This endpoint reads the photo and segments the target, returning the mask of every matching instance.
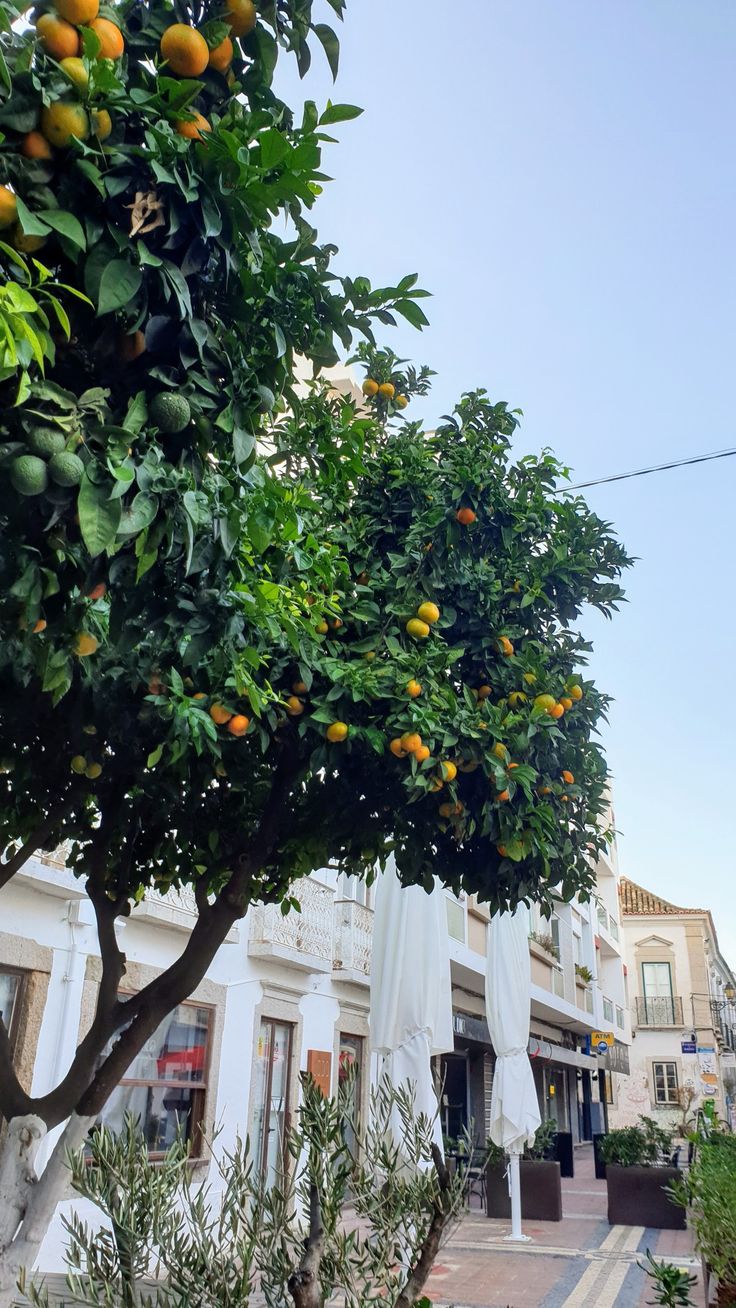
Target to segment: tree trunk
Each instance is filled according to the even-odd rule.
[[[69,1173],[66,1163],[66,1154],[80,1148],[95,1120],[73,1114],[68,1121],[41,1176],[37,1176],[34,1169],[34,1160],[47,1131],[45,1123],[35,1115],[10,1119],[6,1141],[0,1150],[0,1308],[10,1308],[16,1297],[16,1288],[21,1270],[30,1271],[58,1204],[69,1191]]]
[[[295,1308],[324,1308],[324,1301],[320,1279],[320,1269],[324,1240],[319,1191],[313,1180],[310,1185],[310,1228],[304,1254],[299,1267],[288,1279],[288,1288],[294,1302]]]

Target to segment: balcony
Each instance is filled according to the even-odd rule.
[[[333,975],[336,980],[345,980],[364,985],[369,985],[372,950],[373,910],[351,899],[341,899],[334,902],[333,932],[334,936],[332,967]]]
[[[248,951],[250,956],[285,962],[304,971],[330,973],[333,965],[333,947],[332,936],[334,891],[309,876],[294,884],[293,893],[301,907],[301,912],[292,911],[283,916],[278,905],[258,905],[252,911]]]
[[[682,1001],[679,996],[661,997],[636,996],[636,1015],[637,1025],[650,1027],[681,1026],[683,1022],[683,1012]]]

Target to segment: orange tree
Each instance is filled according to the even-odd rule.
[[[14,1267],[31,1257],[64,1178],[64,1149],[81,1140],[123,1072],[163,1017],[195,988],[229,929],[255,899],[293,905],[293,881],[329,860],[366,876],[393,851],[403,880],[430,885],[434,873],[496,905],[590,889],[606,769],[593,737],[606,703],[581,671],[587,646],[571,628],[585,602],[613,610],[626,554],[582,501],[559,494],[560,468],[550,456],[510,463],[515,415],[478,392],[432,433],[407,420],[411,396],[427,391],[429,375],[371,344],[375,322],[425,322],[415,277],[375,291],[364,278],[336,278],[306,214],[320,190],[325,128],[358,112],[350,106],[306,106],[299,124],[270,88],[278,49],[293,50],[304,72],[316,39],[335,65],[337,38],[300,0],[221,0],[205,11],[155,0],[97,11],[97,0],[61,0],[27,26],[2,1],[0,205],[0,427],[0,886],[10,881],[33,852],[64,840],[96,914],[102,973],[94,1017],[65,1076],[45,1095],[33,1098],[14,1074],[7,1035],[0,1021],[0,1112],[10,1123],[0,1159],[0,1297],[8,1295]],[[133,997],[118,995],[126,964],[114,928],[145,893],[194,889],[199,916],[179,958]],[[327,365],[359,335],[365,403],[295,382],[295,357]],[[68,1122],[39,1184],[28,1165],[40,1137]]]

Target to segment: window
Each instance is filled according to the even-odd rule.
[[[193,1146],[193,1153],[198,1153],[201,1146],[200,1134],[203,1123],[209,1056],[211,1008],[194,1004],[182,1004],[173,1010],[159,1026],[133,1061],[124,1078],[110,1097],[101,1115],[100,1121],[113,1131],[120,1131],[126,1111],[138,1118],[152,1156],[163,1154],[175,1141],[179,1130]]]
[[[604,1019],[609,1022],[613,1023],[613,1003],[609,998],[603,997],[603,1011]]]
[[[446,908],[448,928],[448,933],[455,940],[465,943],[465,915],[463,905],[448,896],[446,899]]]
[[[678,1104],[678,1088],[677,1067],[675,1062],[654,1062],[652,1066],[653,1071],[654,1103],[659,1105]]]
[[[650,1024],[675,1024],[675,1005],[673,995],[671,970],[669,962],[645,962],[641,964],[644,1006],[644,1021]]]
[[[291,1081],[290,1073],[293,1027],[289,1024],[262,1017],[256,1049],[256,1076],[253,1117],[254,1161],[270,1187],[276,1179],[284,1158],[284,1139],[288,1124]]]
[[[575,965],[582,965],[582,937],[573,931],[573,961]]]
[[[559,917],[555,914],[553,914],[549,923],[549,931],[556,947],[559,959],[560,953],[560,924]]]
[[[359,1126],[362,1095],[364,1041],[361,1037],[341,1032],[340,1041],[338,1072],[338,1082],[341,1087],[349,1081],[348,1120],[345,1124],[345,1140],[354,1156],[357,1143],[355,1127]]]
[[[618,1028],[622,1029],[624,1026],[624,1012],[623,1008],[616,1004],[616,1024]]]
[[[18,1018],[20,1013],[24,976],[23,972],[2,968],[0,972],[0,1014],[10,1039],[11,1049],[13,1049],[17,1035]]]

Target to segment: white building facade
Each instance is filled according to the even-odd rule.
[[[183,1122],[197,1152],[203,1136],[218,1131],[216,1149],[225,1150],[249,1134],[258,1167],[271,1174],[279,1161],[281,1133],[298,1104],[300,1072],[310,1070],[327,1093],[334,1092],[348,1068],[356,1070],[355,1093],[364,1114],[377,1068],[370,1053],[368,1020],[372,925],[371,889],[326,868],[294,887],[302,912],[282,915],[279,908],[256,906],[230,933],[198,989],[169,1017],[134,1062],[105,1109],[104,1119],[114,1127],[128,1109],[141,1119],[152,1155],[163,1153]],[[603,1127],[605,1090],[620,1094],[609,1068],[624,1065],[630,1035],[618,917],[615,856],[597,865],[598,899],[590,904],[561,905],[550,922],[533,913],[530,941],[532,976],[531,1054],[541,1110],[577,1143]],[[62,1078],[92,1014],[101,970],[93,915],[81,885],[65,867],[62,852],[33,860],[0,893],[0,1009],[11,1033],[18,1075],[33,1094],[43,1094]],[[488,911],[474,899],[446,896],[453,990],[455,1051],[442,1060],[444,1133],[450,1142],[469,1129],[481,1146],[487,1139],[494,1058],[485,1019],[484,982]],[[140,989],[179,955],[195,919],[195,904],[184,894],[146,900],[120,926],[119,941],[128,961],[122,992]],[[59,1214],[43,1247],[39,1265],[44,1272],[62,1269],[62,1230]],[[616,1045],[605,1057],[587,1051],[587,1038],[596,1031],[610,1032]]]
[[[631,1075],[623,1088],[611,1120],[614,1126],[630,1125],[644,1113],[669,1126],[688,1129],[699,1110],[712,1108],[733,1126],[736,1094],[736,979],[720,951],[712,916],[708,910],[680,908],[625,878],[620,882],[620,899],[632,1020]]]

